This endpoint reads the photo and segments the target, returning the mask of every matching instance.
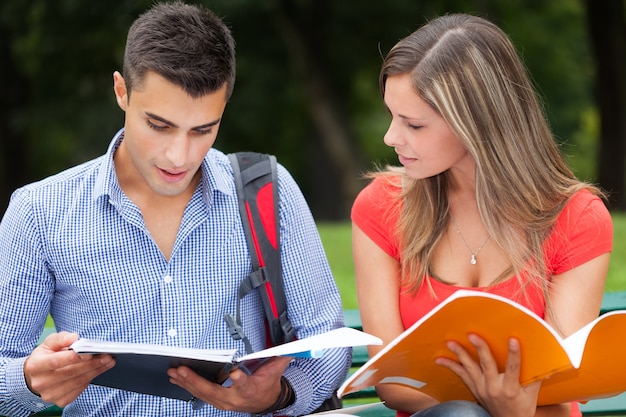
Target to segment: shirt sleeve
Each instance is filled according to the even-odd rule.
[[[291,176],[283,167],[279,166],[278,171],[280,210],[280,230],[283,277],[288,308],[288,314],[299,340],[343,326],[343,310],[340,295],[331,272],[312,214],[299,188]],[[310,413],[335,391],[346,377],[351,361],[351,349],[329,349],[323,357],[315,360],[295,359],[286,370],[285,376],[293,388],[296,395],[295,403],[279,413],[283,415],[302,415]]]
[[[612,252],[613,236],[612,220],[608,210],[600,198],[592,194],[587,190],[582,190],[575,194],[568,202],[558,218],[554,228],[547,241],[546,253],[548,265],[554,275],[566,272],[605,253]]]
[[[52,405],[44,402],[30,391],[25,382],[23,371],[24,360],[33,350],[41,333],[47,316],[49,295],[51,291],[47,280],[49,276],[44,265],[40,242],[37,233],[38,229],[30,202],[28,190],[22,188],[14,194],[0,225],[0,260],[0,290],[3,300],[0,304],[0,378],[0,415],[26,416],[44,409]]]
[[[377,178],[365,187],[358,195],[353,204],[351,214],[351,218],[354,224],[358,226],[372,241],[388,254],[396,259],[400,257],[398,241],[395,232],[399,214],[400,206],[399,194],[401,190],[396,181],[385,178]]]

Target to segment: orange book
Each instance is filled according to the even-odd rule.
[[[459,290],[396,338],[345,381],[338,391],[340,396],[372,386],[383,384],[399,384],[416,389],[440,401],[457,400],[476,401],[463,381],[447,368],[435,364],[435,357],[457,358],[445,346],[446,341],[455,340],[477,359],[475,348],[468,342],[467,335],[473,333],[484,339],[488,344],[502,373],[508,352],[508,340],[513,337],[520,341],[522,358],[520,373],[520,384],[525,385],[538,380],[543,380],[537,404],[544,405],[612,396],[626,391],[626,311],[615,311],[601,316],[570,336],[564,339],[542,319],[526,308],[504,297],[479,291]]]

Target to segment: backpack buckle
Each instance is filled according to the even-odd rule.
[[[229,314],[224,314],[224,320],[226,321],[231,337],[235,340],[242,340],[244,343],[246,351],[248,354],[253,352],[251,345],[247,337],[246,337],[242,327],[233,316]]]
[[[295,329],[290,321],[287,316],[287,312],[285,311],[279,315],[279,320],[280,326],[283,332],[284,336],[284,341],[287,342],[294,340],[295,336]]]

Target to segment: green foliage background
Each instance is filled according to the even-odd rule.
[[[320,134],[310,115],[310,99],[283,31],[285,21],[290,22],[304,34],[305,45],[314,60],[316,74],[332,91],[335,110],[367,169],[376,163],[395,162],[395,154],[381,142],[389,120],[380,98],[377,82],[381,58],[395,42],[435,16],[446,13],[467,12],[482,15],[495,21],[509,34],[522,54],[544,100],[550,121],[568,159],[580,177],[593,180],[595,176],[595,144],[598,131],[597,116],[592,95],[592,64],[585,29],[585,14],[580,0],[487,0],[479,2],[467,0],[391,0],[385,1],[335,0],[190,0],[207,5],[228,22],[237,41],[238,71],[235,93],[227,109],[216,147],[226,151],[252,149],[276,154],[300,184],[316,215],[325,216],[320,208],[338,204],[330,193],[334,184],[327,180],[328,160],[320,143]],[[110,139],[123,123],[123,114],[116,106],[112,90],[112,72],[121,68],[126,31],[135,17],[152,4],[153,0],[121,0],[95,1],[65,0],[4,0],[0,5],[0,51],[5,49],[6,61],[0,68],[7,89],[11,86],[11,102],[4,111],[8,126],[1,141],[23,141],[23,161],[12,169],[7,183],[12,187],[38,179],[103,153]]]

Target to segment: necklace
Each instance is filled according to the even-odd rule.
[[[463,236],[458,225],[452,216],[451,215],[451,219],[454,224],[456,228],[457,233],[459,236],[462,242],[469,252],[470,252],[471,256],[470,262],[473,266],[477,264],[477,260],[476,258],[477,256],[486,244],[490,237],[488,234],[476,252],[473,252]]]

